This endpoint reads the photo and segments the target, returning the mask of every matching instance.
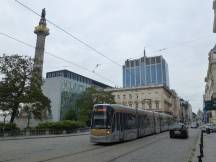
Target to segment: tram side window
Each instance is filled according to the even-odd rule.
[[[141,128],[145,128],[145,121],[144,123],[145,119],[145,116],[143,114],[141,117],[141,121],[142,125]]]
[[[123,113],[123,128],[126,129],[127,123],[126,113]]]
[[[127,112],[125,115],[125,129],[129,129],[129,123],[128,118],[129,120],[129,114]]]
[[[116,131],[115,130],[116,117],[116,115],[115,113],[113,118],[112,125],[112,132]]]
[[[145,128],[150,127],[150,118],[148,114],[147,114],[144,119],[144,126],[147,127]]]
[[[153,114],[151,114],[150,119],[151,128],[152,127],[154,127],[154,118]]]
[[[136,128],[136,119],[134,114],[128,114],[128,129],[132,129]]]
[[[116,118],[117,126],[117,130],[120,130],[120,113],[116,113]]]

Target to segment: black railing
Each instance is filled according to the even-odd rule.
[[[0,129],[0,137],[7,137],[24,136],[32,136],[49,135],[66,134],[81,133],[90,131],[89,130],[89,128],[81,128],[79,129],[33,129],[17,130],[19,129],[13,130],[8,130]]]

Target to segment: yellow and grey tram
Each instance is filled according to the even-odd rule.
[[[137,109],[137,110],[130,107],[121,105],[113,104],[97,104],[94,105],[91,123],[90,141],[93,143],[108,143],[124,141],[130,140],[149,135],[169,130],[169,126],[175,121],[172,116],[167,114],[149,111]]]

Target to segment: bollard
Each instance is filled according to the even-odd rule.
[[[199,144],[200,146],[200,156],[203,157],[204,157],[203,152],[203,148],[201,144]]]
[[[200,143],[203,149],[203,131],[201,131]]]
[[[198,162],[202,162],[202,160],[201,156],[197,156],[198,158]]]

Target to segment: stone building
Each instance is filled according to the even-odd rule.
[[[211,103],[214,103],[216,100],[216,44],[213,49],[209,52],[209,58],[208,56],[209,63],[208,68],[207,75],[205,79],[206,84],[205,87],[205,93],[203,97],[204,103],[204,120],[205,122],[209,122],[216,123],[216,107],[213,107],[213,105]],[[210,102],[210,107],[209,104]]]
[[[192,122],[193,119],[192,108],[191,104],[187,101],[185,101],[185,100],[181,98],[180,101],[180,118],[182,122]]]
[[[178,120],[180,117],[180,106],[179,99],[177,95],[174,90],[171,90],[165,86],[161,85],[156,85],[158,86],[146,86],[142,87],[126,88],[109,89],[105,89],[105,91],[110,91],[115,97],[115,102],[118,104],[126,105],[135,108],[145,109],[159,112],[163,112],[175,116]]]

